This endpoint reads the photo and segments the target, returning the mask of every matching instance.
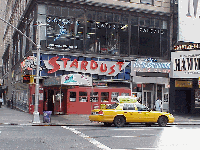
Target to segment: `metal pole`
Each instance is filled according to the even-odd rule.
[[[35,105],[33,115],[34,115],[33,122],[34,123],[40,123],[39,113],[38,110],[39,94],[39,73],[40,57],[40,46],[41,48],[40,43],[40,24],[38,24],[38,38],[37,53],[37,61],[36,76],[36,80],[35,95]]]
[[[60,111],[61,113],[61,108],[62,96],[62,85],[61,83],[60,92]]]

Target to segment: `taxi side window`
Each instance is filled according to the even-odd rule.
[[[136,104],[136,106],[139,112],[140,111],[147,111],[149,109],[147,107],[141,104]]]
[[[135,110],[134,104],[124,104],[123,106],[123,110]]]

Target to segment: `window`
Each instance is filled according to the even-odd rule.
[[[139,103],[137,103],[135,104],[139,112],[140,111],[145,111],[149,110],[149,108]]]
[[[129,96],[129,93],[121,93],[121,96]]]
[[[110,105],[105,109],[115,109],[119,104],[118,103],[115,103]]]
[[[79,92],[79,102],[87,102],[88,101],[87,96],[87,92]]]
[[[109,92],[101,92],[101,102],[108,102],[109,100]]]
[[[129,104],[124,104],[123,106],[123,110],[135,110],[134,104],[132,103],[127,103]]]
[[[70,92],[70,102],[75,102],[76,100],[76,92]]]
[[[90,95],[90,101],[93,102],[98,102],[98,92],[91,92]]]
[[[119,92],[112,92],[111,97],[111,102],[118,102],[117,97],[119,96]]]

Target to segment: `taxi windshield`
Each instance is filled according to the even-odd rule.
[[[118,105],[119,104],[116,103],[112,104],[108,106],[107,105],[107,109],[115,109]]]

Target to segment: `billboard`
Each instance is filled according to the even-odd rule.
[[[190,51],[185,51],[171,52],[171,65],[172,65],[170,73],[170,77],[173,78],[198,78],[200,75],[200,50],[192,50]]]
[[[178,3],[178,20],[179,26],[178,37],[178,41],[189,42],[200,43],[200,38],[198,37],[200,33],[199,27],[200,21],[200,4],[199,0],[179,0]]]

